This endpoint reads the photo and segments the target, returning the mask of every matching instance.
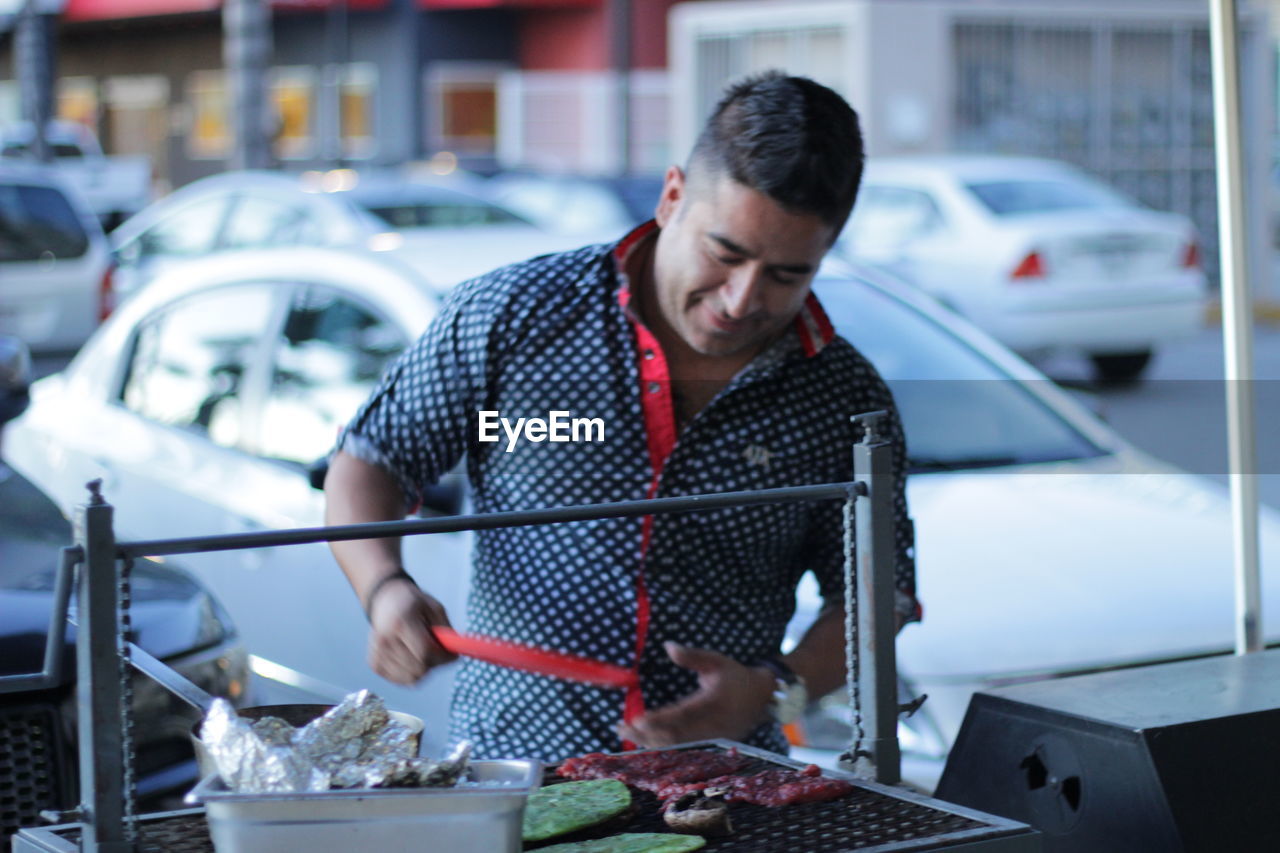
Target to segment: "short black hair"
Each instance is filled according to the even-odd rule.
[[[727,175],[739,183],[768,196],[790,212],[814,214],[840,232],[854,205],[863,170],[864,147],[857,114],[838,93],[808,78],[788,76],[779,71],[770,71],[732,83],[708,120],[695,145],[686,171],[692,174],[702,167],[712,176]]]

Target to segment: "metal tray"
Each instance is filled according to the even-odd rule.
[[[482,853],[518,853],[521,849],[521,828],[524,807],[529,793],[541,783],[542,763],[530,760],[478,760],[471,763],[466,781],[502,785],[451,788],[350,789],[300,794],[244,794],[228,791],[219,776],[210,776],[201,781],[187,799],[204,803],[213,846],[217,853],[346,853],[356,850],[397,850],[426,849]]]

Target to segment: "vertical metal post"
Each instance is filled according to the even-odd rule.
[[[119,661],[117,557],[112,521],[114,509],[100,496],[100,480],[89,484],[90,501],[77,507],[74,522],[75,539],[84,556],[77,583],[77,631],[76,640],[78,739],[82,821],[81,853],[127,853],[134,848],[126,839],[124,820],[122,687]]]
[[[867,736],[865,744],[876,780],[885,784],[897,784],[900,780],[900,752],[897,736],[898,703],[896,657],[895,591],[892,444],[881,434],[884,412],[859,419],[865,430],[863,438],[853,449],[854,480],[867,486],[855,499],[858,584],[857,608],[859,689],[861,697],[863,726]]]
[[[1210,28],[1213,71],[1215,150],[1218,195],[1219,245],[1225,359],[1229,457],[1229,483],[1232,507],[1232,539],[1235,570],[1236,654],[1259,651],[1263,648],[1259,555],[1259,504],[1255,428],[1252,317],[1245,237],[1246,227],[1242,158],[1238,18],[1235,0],[1210,0]]]
[[[37,0],[27,0],[21,7],[17,16],[13,46],[15,74],[19,82],[21,116],[32,124],[33,133],[31,152],[40,163],[52,161],[52,154],[46,136],[47,126],[52,116],[54,77],[54,55],[57,47],[54,38],[54,16],[46,13]]]
[[[344,127],[343,91],[345,71],[350,52],[349,17],[347,0],[329,0],[326,16],[326,57],[329,64],[325,69],[329,90],[328,94],[332,110],[331,138],[325,141],[330,148],[328,158],[335,168],[342,168],[346,162]]]
[[[611,57],[616,77],[617,110],[615,127],[618,135],[617,146],[618,157],[617,170],[619,174],[628,175],[632,172],[631,143],[631,72],[632,59],[631,42],[631,0],[610,0],[608,7],[611,35]]]
[[[267,76],[272,50],[271,11],[266,0],[226,0],[222,10],[223,38],[223,58],[230,89],[233,149],[229,164],[231,169],[261,169],[270,167],[272,162],[271,138],[272,116],[268,95]]]

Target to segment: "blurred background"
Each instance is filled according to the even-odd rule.
[[[863,117],[870,155],[973,152],[1045,156],[1073,162],[1154,208],[1184,214],[1200,229],[1208,272],[1215,272],[1216,224],[1207,7],[1201,0],[884,2],[880,0],[695,2],[659,0],[35,0],[0,1],[0,126],[44,114],[72,121],[95,134],[107,155],[146,158],[156,195],[234,166],[302,170],[426,162],[437,172],[460,168],[488,174],[513,169],[588,176],[655,175],[685,156],[696,128],[729,79],[777,66],[816,78],[846,95]],[[1242,3],[1245,148],[1260,266],[1271,204],[1275,134],[1276,3]]]

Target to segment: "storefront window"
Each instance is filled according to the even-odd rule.
[[[62,77],[57,82],[56,105],[57,118],[81,124],[96,134],[97,130],[99,104],[97,83],[93,77],[86,76]]]
[[[498,66],[463,63],[437,63],[429,70],[427,91],[432,105],[428,144],[430,148],[474,155],[491,155],[497,151],[498,78],[504,69]]]
[[[345,66],[342,73],[340,99],[341,131],[343,156],[352,159],[364,159],[372,156],[375,149],[374,101],[377,84],[377,67],[371,63],[358,63]]]
[[[187,81],[187,99],[190,111],[190,126],[188,134],[188,154],[194,159],[221,159],[230,156],[232,144],[231,132],[228,120],[228,96],[225,74],[221,71],[200,71],[189,74]]]
[[[274,143],[275,155],[281,159],[292,159],[307,158],[313,155],[314,142],[313,131],[313,111],[315,100],[315,72],[308,67],[285,67],[273,69],[271,76],[271,96],[277,122]]]

